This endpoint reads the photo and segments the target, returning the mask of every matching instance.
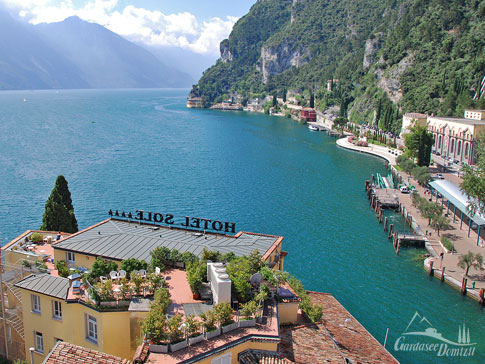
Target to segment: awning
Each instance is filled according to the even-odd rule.
[[[429,183],[432,188],[436,190],[458,209],[462,212],[478,225],[485,226],[485,217],[481,214],[477,213],[472,217],[467,210],[469,204],[467,195],[460,189],[460,187],[446,180],[436,180]]]

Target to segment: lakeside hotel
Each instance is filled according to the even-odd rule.
[[[428,131],[434,135],[435,143],[432,148],[433,153],[438,153],[444,157],[449,157],[460,162],[472,165],[476,163],[475,147],[478,135],[483,132],[485,125],[485,110],[465,110],[464,118],[444,117],[439,117],[418,113],[408,113],[403,116],[403,122],[401,135],[408,133],[410,126],[414,123],[421,125],[427,125]]]
[[[191,292],[182,256],[189,253],[200,257],[204,249],[245,256],[256,250],[260,252],[264,264],[273,271],[284,269],[283,236],[235,231],[235,224],[221,222],[213,226],[222,232],[208,232],[212,227],[212,219],[182,218],[179,222],[174,216],[142,212],[128,214],[109,211],[111,217],[74,234],[28,230],[1,248],[4,263],[1,286],[6,307],[2,320],[2,342],[10,358],[22,358],[34,364],[112,363],[190,363],[221,364],[350,362],[397,363],[393,356],[330,294],[315,292],[306,292],[311,302],[322,305],[325,320],[313,324],[299,306],[301,299],[287,283],[275,286],[258,275],[252,276],[250,282],[252,291],[264,283],[269,289],[269,296],[250,320],[240,315],[238,303],[231,293],[232,284],[224,264],[208,262],[206,267],[208,282],[203,284],[207,291],[199,297]],[[176,261],[166,262],[166,268],[149,274],[145,271],[138,272],[142,277],[161,275],[169,290],[171,302],[167,317],[179,314],[185,319],[191,315],[199,316],[217,303],[226,302],[232,306],[234,323],[190,338],[185,332],[183,340],[174,344],[158,345],[143,338],[140,323],[148,316],[153,297],[149,284],[142,283],[142,289],[126,297],[121,291],[121,261],[131,258],[142,259],[150,263],[152,250],[163,246],[173,252],[178,250]],[[119,270],[110,272],[114,288],[110,299],[98,301],[91,298],[94,287],[77,272],[89,272],[98,257],[115,263]],[[62,260],[70,271],[69,278],[60,277],[55,267]],[[40,238],[38,242],[31,241],[35,233]],[[224,230],[234,230],[234,235],[229,235]],[[109,277],[99,277],[103,282]]]

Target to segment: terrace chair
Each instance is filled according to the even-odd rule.
[[[100,276],[100,278],[99,276],[100,282],[105,282],[109,279],[108,278],[104,276]]]
[[[117,280],[119,277],[118,272],[114,271],[111,271],[110,274],[110,278],[113,280]]]
[[[126,271],[122,270],[121,269],[118,273],[118,279],[122,279],[126,277]]]
[[[146,270],[142,269],[143,270],[138,270],[140,271],[136,272],[144,278],[146,278],[146,274],[147,274]]]
[[[155,273],[156,275],[160,275],[161,273],[161,269],[159,267],[155,267]]]

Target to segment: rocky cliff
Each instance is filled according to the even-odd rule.
[[[478,0],[456,0],[444,2],[440,0],[258,0],[247,14],[236,23],[230,36],[221,43],[221,58],[214,67],[209,68],[196,86],[191,91],[193,95],[202,96],[205,107],[222,100],[230,94],[238,94],[243,100],[270,95],[282,96],[288,90],[298,90],[302,94],[314,94],[318,102],[316,106],[322,108],[336,105],[355,122],[371,117],[380,123],[384,117],[386,127],[396,128],[402,113],[412,111],[451,115],[461,113],[464,107],[485,107],[485,100],[472,100],[477,84],[485,74],[485,2]],[[327,80],[336,80],[332,89],[327,91]]]

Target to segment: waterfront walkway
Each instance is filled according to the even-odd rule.
[[[337,140],[337,145],[341,147],[359,152],[368,154],[380,157],[386,160],[393,165],[395,165],[397,156],[389,152],[390,149],[384,146],[375,145],[371,144],[367,147],[363,147],[357,146],[348,141],[347,137]]]
[[[413,218],[414,228],[420,227],[421,231],[428,232],[427,239],[428,239],[427,248],[431,255],[431,257],[425,261],[425,268],[429,270],[429,264],[432,259],[436,277],[441,277],[442,271],[442,267],[445,267],[445,280],[453,286],[459,289],[466,270],[458,268],[459,256],[465,254],[469,251],[485,255],[485,247],[477,246],[477,235],[476,231],[472,230],[468,238],[468,227],[466,218],[462,225],[459,212],[453,220],[453,210],[449,211],[450,224],[449,228],[441,231],[439,237],[437,231],[428,225],[428,220],[422,217],[420,212],[412,205],[411,194],[400,194],[399,198],[402,205],[405,209]],[[370,144],[369,147],[358,147],[349,142],[345,137],[336,142],[341,147],[378,156],[386,160],[395,165],[395,156],[390,154],[387,148]],[[485,288],[485,272],[471,267],[468,276],[467,293],[475,299],[478,299],[478,295],[480,288]],[[403,179],[416,187],[421,196],[424,196],[424,187],[422,187],[409,175],[402,171],[398,171]],[[441,172],[445,178],[458,186],[462,180],[456,174],[443,172],[430,168],[431,173]],[[447,237],[454,243],[455,253],[447,253],[440,242],[441,237]],[[445,199],[444,212],[447,213],[446,202]],[[439,256],[443,252],[443,260]],[[475,288],[472,287],[475,281]]]

